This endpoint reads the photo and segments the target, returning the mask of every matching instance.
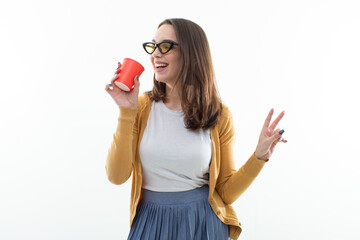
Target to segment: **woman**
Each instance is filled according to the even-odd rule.
[[[273,109],[268,113],[255,152],[239,170],[235,169],[232,150],[235,132],[230,111],[222,104],[217,92],[209,47],[205,32],[196,24],[186,19],[167,19],[160,24],[152,41],[143,44],[145,51],[149,54],[154,70],[154,86],[152,90],[139,97],[139,80],[136,76],[134,91],[127,93],[112,87],[112,83],[106,86],[106,90],[121,109],[113,142],[109,150],[106,166],[107,177],[113,184],[123,184],[133,174],[132,182],[130,219],[131,227],[128,239],[237,239],[241,231],[240,224],[231,205],[249,186],[272,154],[277,143],[281,141],[283,130],[275,129],[285,112],[282,112],[270,125]],[[117,78],[116,74],[111,82]]]

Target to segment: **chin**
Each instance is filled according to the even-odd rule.
[[[176,77],[172,75],[168,75],[164,76],[166,75],[155,74],[155,77],[156,81],[169,84],[174,84],[175,81],[174,80]]]
[[[167,78],[165,78],[161,76],[156,76],[155,74],[155,77],[156,81],[164,83],[168,83],[168,82]]]

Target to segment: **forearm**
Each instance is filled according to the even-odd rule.
[[[124,183],[130,176],[132,171],[132,167],[134,155],[133,143],[134,133],[134,125],[136,117],[137,111],[136,109],[120,108],[120,114],[118,120],[117,130],[113,136],[113,141],[109,149],[106,163],[105,167],[107,176],[110,182],[118,185]]]
[[[265,161],[257,159],[253,154],[248,160],[238,171],[231,175],[227,181],[223,184],[219,190],[223,200],[225,203],[230,204],[234,202],[251,184],[260,172],[264,165]]]

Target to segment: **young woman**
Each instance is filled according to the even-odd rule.
[[[122,184],[132,175],[131,208],[130,216],[131,228],[128,239],[215,239],[237,239],[241,232],[240,224],[231,205],[250,185],[272,154],[277,143],[287,141],[280,138],[283,131],[275,128],[285,113],[283,112],[270,124],[273,113],[272,108],[266,119],[255,151],[240,169],[236,171],[233,157],[234,129],[231,111],[221,102],[216,88],[214,72],[207,38],[200,26],[188,20],[182,19],[168,19],[160,23],[152,42],[142,44],[149,55],[154,69],[154,88],[139,97],[139,80],[136,76],[134,90],[128,94],[113,86],[116,74],[111,83],[106,86],[106,90],[114,100],[120,109],[117,128],[107,157],[106,168],[108,179],[115,184]]]

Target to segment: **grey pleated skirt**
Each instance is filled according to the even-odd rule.
[[[228,226],[222,222],[213,211],[208,201],[209,189],[208,185],[193,190],[182,192],[155,192],[143,189],[142,192],[142,199],[139,203],[134,221],[127,240],[228,240],[229,231]]]

